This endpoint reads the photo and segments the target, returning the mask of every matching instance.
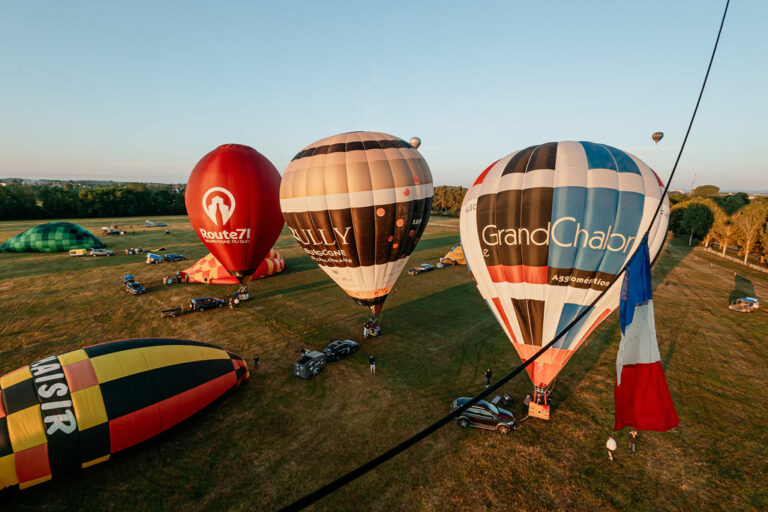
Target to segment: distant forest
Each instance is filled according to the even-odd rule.
[[[157,184],[95,184],[79,183],[33,184],[8,183],[0,187],[0,220],[113,217],[172,215],[185,215],[184,186]],[[688,236],[690,244],[701,241],[705,248],[715,246],[723,256],[728,252],[743,258],[744,263],[764,263],[768,257],[768,197],[750,199],[746,193],[721,194],[718,187],[704,184],[688,194],[676,192],[670,193],[671,213],[670,228],[675,234]],[[432,212],[436,214],[459,216],[467,189],[459,186],[436,186],[434,192]]]
[[[90,185],[66,183],[59,185],[27,185],[15,183],[8,183],[4,186],[0,186],[0,220],[112,217],[186,214],[183,189],[175,185],[139,184],[111,185]]]

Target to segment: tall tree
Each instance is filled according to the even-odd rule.
[[[764,227],[768,216],[768,202],[764,201],[755,201],[741,209],[735,216],[736,231],[741,243],[744,254],[744,265],[748,264],[749,255],[757,242],[761,231]]]
[[[716,212],[721,211],[719,207],[712,200],[707,198],[696,197],[683,202],[679,203],[672,207],[672,212],[670,220],[670,224],[673,231],[685,233],[689,235],[689,245],[691,245],[694,236],[705,239],[707,244],[710,242],[710,233],[715,220]]]
[[[702,185],[695,188],[692,192],[692,196],[715,196],[719,194],[719,187],[712,185]]]

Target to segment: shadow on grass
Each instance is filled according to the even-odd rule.
[[[420,240],[416,248],[418,250],[426,250],[431,249],[445,245],[450,245],[452,246],[459,243],[459,238],[458,234],[454,236],[450,236],[424,239]]]
[[[305,284],[298,286],[292,286],[294,287],[266,291],[262,293],[250,296],[251,299],[257,299],[272,298],[278,296],[291,294],[297,292],[302,292],[314,288],[334,285],[333,281],[324,280]]]
[[[737,299],[745,297],[755,297],[756,295],[753,283],[747,278],[735,272],[734,277],[734,287],[729,296],[729,303],[734,303]]]
[[[694,247],[688,245],[684,238],[670,238],[667,242],[662,252],[653,266],[652,271],[653,279],[656,283],[653,288],[654,290],[661,285],[667,285],[668,283],[664,281],[667,275],[683,260],[693,251]]]

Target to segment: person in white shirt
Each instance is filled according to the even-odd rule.
[[[606,444],[606,447],[608,451],[609,459],[612,461],[616,460],[613,455],[613,453],[617,448],[617,444],[614,438],[609,436],[608,440]]]

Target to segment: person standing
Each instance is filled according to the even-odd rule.
[[[375,374],[376,372],[376,364],[375,359],[373,355],[372,354],[369,358],[370,370],[372,374]]]
[[[527,394],[523,402],[524,406],[524,412],[527,414],[529,411],[529,407],[532,400],[530,394]]]
[[[486,381],[486,388],[490,386],[491,384],[492,372],[490,368],[488,368],[485,373]]]
[[[617,444],[614,438],[613,438],[609,436],[608,440],[606,444],[606,447],[608,451],[609,459],[612,461],[616,460],[613,455],[614,452],[617,448]]]
[[[638,432],[633,430],[634,431],[630,431],[629,436],[629,451],[631,455],[635,454],[637,447]]]

